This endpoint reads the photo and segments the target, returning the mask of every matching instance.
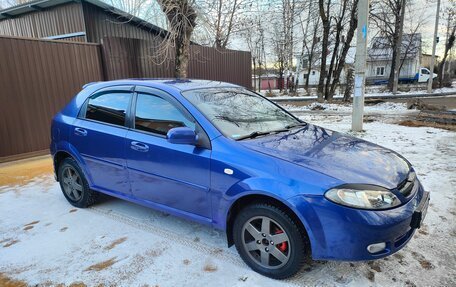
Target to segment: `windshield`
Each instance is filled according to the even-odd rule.
[[[303,124],[299,120],[269,101],[258,95],[245,89],[239,88],[227,88],[223,89],[219,88],[214,89],[208,88],[206,89],[192,90],[181,93],[207,117],[218,130],[227,137],[237,140],[285,130],[292,126]]]

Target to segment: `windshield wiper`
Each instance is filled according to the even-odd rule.
[[[236,138],[236,140],[241,140],[250,138],[254,138],[260,136],[269,134],[272,132],[265,132],[255,131],[251,133],[240,137]]]
[[[287,128],[285,129],[281,129],[269,131],[263,131],[265,132],[259,131],[255,131],[247,135],[236,138],[236,140],[241,140],[250,138],[256,138],[256,137],[270,134],[274,133],[278,133],[288,131],[290,130]]]
[[[308,124],[304,122],[299,122],[301,123],[291,124],[286,126],[286,127],[284,128],[289,129],[302,126],[306,126]]]

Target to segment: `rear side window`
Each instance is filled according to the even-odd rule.
[[[93,95],[88,101],[85,118],[115,125],[121,126],[125,126],[126,113],[129,103],[131,94],[127,92],[113,92],[109,93],[102,93]]]
[[[166,135],[169,130],[176,127],[187,127],[195,129],[195,123],[178,108],[168,101],[160,97],[152,95],[139,93],[137,97],[135,120],[135,128],[139,130],[150,132],[163,135]]]

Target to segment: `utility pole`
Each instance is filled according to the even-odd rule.
[[[431,60],[430,73],[430,77],[428,81],[427,92],[430,93],[432,92],[432,87],[434,71],[435,57],[435,53],[437,41],[438,27],[439,18],[440,6],[440,0],[437,0],[436,18],[435,23],[434,35],[432,53]]]
[[[369,0],[360,0],[358,3],[358,12],[357,35],[357,40],[355,60],[354,94],[353,99],[352,128],[353,131],[362,131],[363,124],[365,81],[365,76],[367,52],[368,17],[369,13]]]

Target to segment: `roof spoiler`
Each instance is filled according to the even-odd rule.
[[[92,85],[98,83],[98,81],[96,82],[90,82],[83,85],[82,88],[83,89],[87,88],[87,87]]]

